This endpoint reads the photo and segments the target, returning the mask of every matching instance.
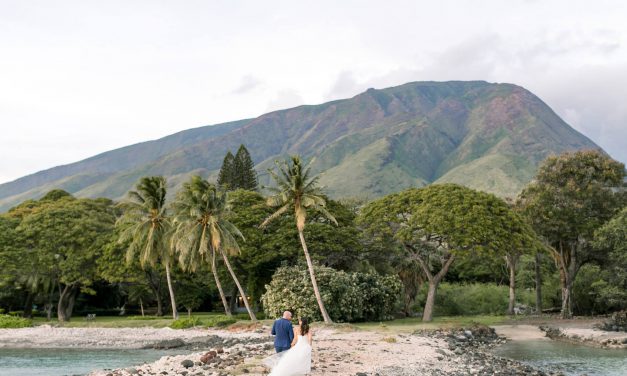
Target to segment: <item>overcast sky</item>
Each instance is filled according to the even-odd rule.
[[[382,88],[420,80],[481,80],[514,83],[528,88],[552,107],[566,121],[622,162],[627,162],[627,1],[460,0],[456,1],[209,1],[40,1],[0,0],[0,183],[53,166],[70,163],[114,148],[161,137],[188,128],[257,116],[272,110],[354,96],[369,87]]]

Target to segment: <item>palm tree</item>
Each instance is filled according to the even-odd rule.
[[[184,184],[174,204],[175,215],[174,219],[175,231],[173,241],[179,254],[181,264],[193,271],[204,261],[210,262],[213,274],[227,315],[232,316],[218,276],[216,265],[216,256],[221,255],[237,287],[252,321],[257,320],[249,305],[247,297],[231,266],[228,256],[234,254],[239,254],[240,250],[235,237],[243,238],[241,232],[230,222],[225,217],[229,209],[226,192],[198,176],[193,176],[190,181]]]
[[[260,227],[265,227],[272,221],[293,208],[300,240],[307,263],[312,284],[319,307],[325,323],[332,322],[326,310],[319,291],[312,263],[303,234],[308,208],[321,213],[337,225],[337,221],[326,208],[326,202],[318,185],[318,177],[309,177],[310,165],[303,169],[300,157],[296,155],[291,157],[290,161],[275,162],[279,173],[269,170],[270,175],[276,183],[277,187],[268,188],[275,194],[267,199],[268,206],[279,208],[262,223]]]
[[[172,226],[171,221],[166,210],[166,180],[163,176],[143,177],[136,186],[136,190],[128,193],[129,199],[118,205],[125,211],[115,224],[121,229],[119,243],[130,242],[126,255],[128,263],[139,254],[140,265],[144,270],[146,265],[153,266],[160,262],[164,263],[171,301],[173,318],[178,319],[175,296],[172,284],[170,268],[172,252],[169,239]]]

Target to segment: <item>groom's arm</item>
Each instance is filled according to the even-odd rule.
[[[294,339],[294,330],[292,325],[290,322],[289,326],[289,330],[288,331],[290,343],[292,343]]]
[[[273,324],[271,332],[271,335],[276,335],[276,320]]]

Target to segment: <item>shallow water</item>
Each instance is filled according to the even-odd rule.
[[[187,351],[163,350],[119,349],[14,349],[0,348],[0,375],[25,376],[49,376],[84,375],[93,370],[104,369],[112,369],[132,366],[155,361],[166,355],[175,355],[185,353]]]
[[[530,365],[547,370],[559,370],[569,375],[580,375],[585,374],[591,376],[623,376],[627,375],[627,349],[604,349],[594,348],[557,341],[545,340],[515,340],[498,347],[494,350],[494,354],[500,356],[518,360]]]

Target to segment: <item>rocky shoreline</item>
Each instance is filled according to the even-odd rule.
[[[472,375],[484,376],[493,375],[532,375],[536,376],[563,375],[559,372],[547,372],[537,369],[514,360],[500,357],[491,354],[489,350],[501,344],[507,342],[506,338],[498,336],[494,329],[484,326],[477,326],[467,329],[424,331],[415,332],[414,335],[436,338],[445,340],[447,344],[447,349],[437,349],[438,360],[448,364],[448,371],[423,364],[415,364],[408,366],[397,366],[381,369],[374,373],[362,373],[362,375],[398,376],[421,375],[443,376]]]
[[[576,344],[580,344],[593,347],[616,349],[627,349],[627,333],[611,332],[589,329],[577,329],[561,328],[554,326],[546,326],[542,325],[538,328],[544,332],[545,332],[546,337],[555,340]]]
[[[356,376],[413,375],[528,375],[541,376],[562,374],[539,370],[516,361],[492,355],[488,350],[505,342],[505,338],[499,337],[493,329],[485,326],[475,326],[467,329],[438,330],[427,330],[381,338],[381,334],[366,332],[344,332],[325,328],[318,331],[312,358],[312,375],[352,375]],[[205,347],[205,351],[185,355],[167,356],[153,363],[128,368],[93,372],[91,376],[166,375],[196,376],[264,375],[269,372],[263,365],[263,359],[273,354],[272,336],[228,338],[214,336],[203,340],[185,344],[186,348]]]

